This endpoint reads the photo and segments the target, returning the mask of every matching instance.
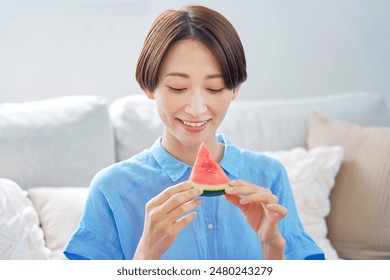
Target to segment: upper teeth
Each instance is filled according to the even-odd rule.
[[[197,122],[193,122],[183,121],[184,124],[188,126],[195,127],[199,127],[204,125],[208,122],[207,121]]]

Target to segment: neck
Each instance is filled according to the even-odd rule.
[[[183,143],[179,140],[171,136],[164,133],[162,141],[162,146],[173,156],[184,163],[190,166],[194,165],[200,144],[199,142],[195,145],[187,145]],[[216,162],[219,163],[222,159],[224,151],[224,145],[216,140],[214,136],[214,138],[204,141],[211,153]]]

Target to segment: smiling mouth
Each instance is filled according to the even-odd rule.
[[[193,122],[181,120],[184,125],[191,127],[200,127],[205,125],[209,120],[197,122]]]

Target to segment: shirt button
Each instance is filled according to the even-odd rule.
[[[214,225],[213,227],[213,224],[209,224],[207,225],[208,229],[211,229],[209,230],[213,229]]]

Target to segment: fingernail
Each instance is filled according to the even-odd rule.
[[[245,198],[243,198],[239,200],[240,205],[241,204],[245,204],[247,201],[247,199]]]
[[[195,190],[195,195],[201,195],[203,193],[203,189],[199,188],[200,187],[196,187]]]
[[[233,193],[233,191],[234,191],[232,187],[227,187],[226,189],[225,187],[225,192],[228,193]]]

